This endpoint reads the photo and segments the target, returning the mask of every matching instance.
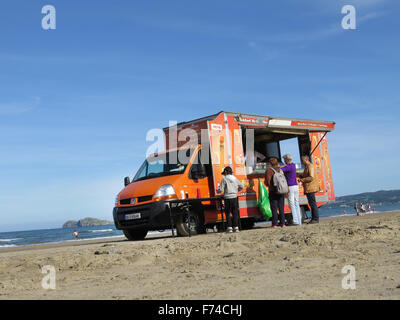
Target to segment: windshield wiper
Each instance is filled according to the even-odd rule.
[[[155,178],[163,176],[165,176],[179,174],[183,173],[183,171],[179,172],[174,172],[169,171],[165,172],[155,173],[150,173],[150,174],[144,177],[139,178],[135,180],[134,181],[134,182],[148,179]]]
[[[168,172],[164,172],[160,173],[152,173],[146,176],[139,178],[133,181],[136,181],[134,182],[138,181],[154,178],[162,176],[168,175]]]

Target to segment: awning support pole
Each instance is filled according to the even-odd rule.
[[[317,148],[321,142],[327,134],[327,132],[325,132],[323,136],[319,141],[318,143],[312,151],[310,155],[311,156]]]

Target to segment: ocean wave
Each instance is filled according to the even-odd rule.
[[[99,237],[80,239],[73,239],[57,241],[53,241],[37,243],[31,243],[20,245],[10,244],[0,245],[0,248],[15,247],[27,247],[45,245],[50,245],[62,243],[84,242],[88,241],[99,240],[114,239],[120,238],[124,238],[124,236],[122,235],[116,235],[112,236],[109,236]]]
[[[0,242],[10,242],[24,239],[22,238],[12,238],[10,239],[0,239]]]
[[[116,238],[120,238],[125,236],[123,235],[116,235],[112,236],[108,236],[89,238],[82,238],[65,240],[52,242],[42,243],[38,245],[45,244],[50,244],[63,243],[82,242],[98,240],[111,239]]]
[[[112,229],[101,229],[97,230],[88,230],[88,232],[96,233],[97,232],[111,232],[114,230]]]

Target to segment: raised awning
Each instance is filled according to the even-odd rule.
[[[268,125],[269,128],[278,128],[287,129],[302,130],[306,130],[310,132],[329,132],[333,130],[335,126],[335,122],[322,121],[306,120],[291,119],[275,118],[269,118]]]
[[[287,118],[264,116],[230,112],[225,111],[225,113],[229,115],[234,116],[236,120],[242,127],[255,128],[263,128],[278,129],[272,131],[281,131],[297,133],[316,132],[328,132],[333,131],[335,126],[335,122],[331,121],[314,120]]]

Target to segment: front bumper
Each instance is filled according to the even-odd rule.
[[[137,229],[158,230],[167,228],[171,227],[168,207],[165,201],[160,201],[142,205],[133,206],[125,207],[114,207],[113,212],[113,217],[116,228],[120,230],[125,229]],[[133,213],[141,213],[141,218],[133,220],[125,220],[125,215]]]

